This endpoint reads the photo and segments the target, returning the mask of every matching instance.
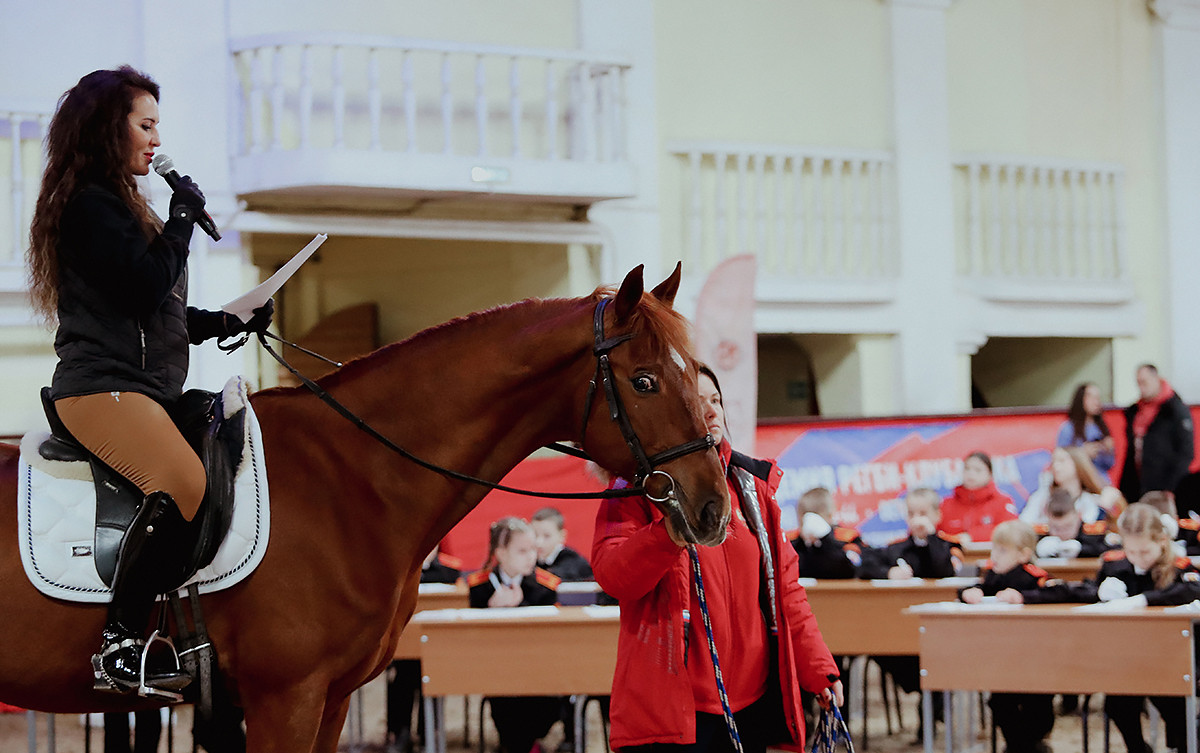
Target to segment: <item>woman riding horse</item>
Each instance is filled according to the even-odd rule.
[[[159,138],[158,84],[128,66],[89,73],[63,96],[48,129],[46,166],[33,218],[28,256],[33,302],[38,312],[58,325],[54,346],[59,359],[49,391],[61,421],[79,443],[134,483],[146,495],[121,542],[101,648],[94,660],[97,688],[125,694],[139,687],[145,631],[156,594],[175,586],[183,566],[175,552],[186,551],[192,521],[205,495],[206,479],[203,464],[175,426],[165,408],[180,396],[188,367],[188,344],[267,327],[274,307],[264,306],[248,324],[227,314],[188,307],[186,266],[193,223],[204,213],[205,197],[189,177],[180,178],[170,201],[170,218],[164,223],[152,212],[135,179],[147,175]],[[189,679],[173,666],[147,665],[144,694],[181,689]]]

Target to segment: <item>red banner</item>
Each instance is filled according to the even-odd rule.
[[[996,484],[1021,506],[1039,483],[1039,477],[1047,467],[1058,430],[1065,419],[1062,411],[1024,411],[994,411],[945,416],[805,421],[760,425],[757,430],[757,455],[776,459],[785,473],[778,497],[787,527],[795,526],[795,504],[802,493],[815,486],[827,486],[836,497],[838,523],[858,528],[869,541],[883,542],[904,531],[903,497],[909,487],[930,486],[947,496],[961,480],[962,458],[976,450],[991,455]],[[527,517],[544,505],[558,506],[565,516],[569,545],[589,557],[597,502],[541,500],[493,491],[449,534],[446,548],[464,559],[469,570],[480,565],[486,553],[488,525],[508,513]],[[506,484],[541,490],[570,492],[601,489],[602,484],[587,474],[583,462],[567,457],[526,460],[504,479]],[[1124,455],[1124,416],[1118,409],[1110,409],[1104,416],[1116,442],[1116,462],[1112,475],[1116,485]],[[1191,407],[1194,419],[1200,418],[1200,407]],[[1200,461],[1193,461],[1192,472],[1200,468]]]

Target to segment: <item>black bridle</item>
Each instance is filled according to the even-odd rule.
[[[603,316],[609,298],[598,302],[593,316],[594,334],[593,354],[597,361],[595,374],[590,382],[586,396],[580,436],[580,447],[585,443],[587,427],[598,384],[602,385],[609,409],[610,419],[616,423],[637,464],[635,483],[651,501],[662,503],[673,497],[675,484],[673,477],[656,467],[696,451],[707,450],[716,444],[711,434],[679,445],[651,456],[647,455],[633,427],[616,388],[615,379],[608,354],[619,345],[633,338],[631,332],[605,339]],[[667,479],[666,491],[660,496],[653,496],[646,488],[646,482],[655,475]],[[565,447],[556,443],[550,448],[563,451]],[[586,457],[586,453],[579,454]]]
[[[580,436],[580,446],[585,442],[587,426],[598,384],[603,387],[611,419],[616,422],[637,464],[637,473],[633,486],[596,492],[552,493],[510,487],[439,466],[416,456],[393,442],[339,402],[318,384],[295,369],[266,342],[267,337],[286,343],[281,338],[266,332],[257,333],[260,344],[277,361],[320,399],[361,430],[395,453],[421,467],[449,478],[519,495],[543,498],[572,499],[593,499],[644,496],[656,503],[665,503],[675,498],[675,481],[669,474],[656,468],[679,457],[716,446],[711,433],[648,457],[620,400],[608,354],[617,346],[633,338],[629,333],[606,339],[604,335],[603,313],[610,299],[606,298],[598,302],[594,312],[594,338],[593,353],[597,360],[596,372],[588,387]],[[667,484],[661,496],[651,496],[644,484],[653,476],[663,476]],[[554,442],[548,448],[588,460],[593,459],[583,450]],[[243,342],[224,350],[233,350]]]

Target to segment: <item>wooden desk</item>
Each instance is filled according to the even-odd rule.
[[[974,584],[976,578],[949,578],[937,580],[878,581],[834,580],[811,581],[802,579],[811,606],[830,651],[836,655],[917,655],[919,651],[919,618],[904,612],[907,607],[922,603],[957,600],[958,589]]]
[[[464,582],[460,581],[454,584],[420,584],[418,597],[414,615],[423,611],[434,610],[468,608],[468,590]],[[417,659],[421,658],[419,630],[414,629],[411,622],[401,634],[393,659]]]
[[[961,544],[960,547],[964,556],[964,564],[968,564],[980,565],[989,559],[991,554],[991,541],[980,541],[978,542],[969,542]]]
[[[408,628],[419,631],[427,729],[437,733],[427,735],[427,753],[445,752],[444,730],[439,724],[441,697],[448,695],[576,695],[576,751],[582,751],[582,706],[586,695],[609,695],[616,664],[619,617],[618,607],[585,607],[528,607],[509,609],[427,611],[415,615]]]
[[[1036,559],[1035,564],[1047,571],[1052,576],[1068,582],[1078,582],[1095,577],[1102,563],[1101,558],[1056,559]]]
[[[964,690],[1048,693],[1113,693],[1184,696],[1187,704],[1186,719],[1196,718],[1194,624],[1200,620],[1200,612],[1163,608],[1146,608],[1124,611],[1101,611],[1066,605],[993,606],[948,604],[915,606],[906,611],[920,622],[921,685],[925,695],[925,752],[932,753],[932,705],[928,694],[932,690]],[[1102,663],[1078,650],[1079,645],[1120,645],[1120,651],[1107,652]],[[1196,753],[1196,726],[1188,724],[1188,753]],[[946,717],[947,750],[953,738],[950,714]],[[986,661],[964,660],[979,655],[985,646]]]

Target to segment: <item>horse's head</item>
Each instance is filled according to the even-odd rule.
[[[696,362],[693,356],[686,320],[671,308],[681,279],[678,264],[671,276],[647,294],[644,290],[642,265],[628,274],[614,297],[598,306],[595,337],[598,361],[595,385],[584,430],[587,449],[604,468],[645,485],[647,498],[657,504],[666,516],[670,536],[679,544],[717,545],[723,541],[732,508],[720,458],[708,435],[698,391]],[[612,372],[607,386],[605,370]]]

